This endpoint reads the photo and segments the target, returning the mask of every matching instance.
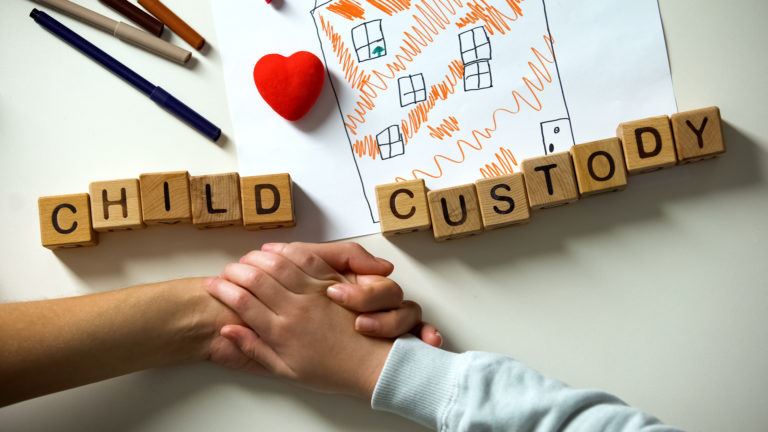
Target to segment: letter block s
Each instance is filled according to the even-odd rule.
[[[89,194],[85,193],[80,194],[40,197],[38,203],[41,240],[43,246],[49,249],[69,248],[98,245],[98,234],[92,229]]]
[[[417,231],[427,230],[431,227],[430,214],[427,202],[427,190],[423,179],[407,181],[376,186],[376,194],[382,234],[386,236]]]

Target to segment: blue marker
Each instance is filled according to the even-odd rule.
[[[221,129],[217,127],[192,109],[161,88],[153,84],[61,23],[42,11],[33,8],[30,15],[36,22],[75,48],[130,84],[165,109],[214,142],[218,140],[221,135]]]

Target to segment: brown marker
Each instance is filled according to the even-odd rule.
[[[153,35],[160,37],[164,29],[164,24],[126,0],[101,0],[99,1],[111,8],[132,21]]]
[[[205,39],[180,18],[172,11],[164,5],[159,0],[138,0],[138,3],[158,19],[166,25],[175,33],[197,50],[202,49],[205,44]]]

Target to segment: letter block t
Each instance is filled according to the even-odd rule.
[[[433,230],[435,240],[440,241],[473,235],[483,231],[483,226],[475,184],[468,184],[449,188],[431,191],[427,195],[429,204]]]
[[[238,173],[226,173],[213,175],[195,176],[190,177],[190,196],[192,211],[192,222],[198,229],[203,229],[237,225],[242,223],[240,192],[240,182]]]
[[[93,228],[97,231],[131,230],[145,227],[142,217],[139,183],[138,179],[125,179],[106,181],[92,182],[89,187],[90,192]]]
[[[572,159],[569,152],[560,152],[545,156],[527,159],[522,162],[522,171],[524,175],[526,188],[531,209],[537,209],[553,207],[569,203],[580,199]]]
[[[38,198],[39,219],[42,245],[48,249],[71,248],[85,246],[95,246],[98,242],[98,234],[92,229],[89,197],[87,193],[78,194],[42,197]]]
[[[276,174],[272,175],[241,177],[241,187],[243,222],[246,229],[251,230],[257,230],[295,226],[294,208],[292,196],[292,182],[289,174]]]
[[[617,134],[622,143],[627,170],[630,175],[653,171],[675,165],[677,161],[669,116],[658,116],[645,119],[621,123],[617,129]]]

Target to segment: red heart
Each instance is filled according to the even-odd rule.
[[[253,71],[254,82],[263,99],[281,116],[292,121],[298,120],[308,112],[318,99],[325,80],[323,64],[319,58],[310,52],[299,51],[287,58],[278,54],[268,54],[261,58],[256,64]]]

